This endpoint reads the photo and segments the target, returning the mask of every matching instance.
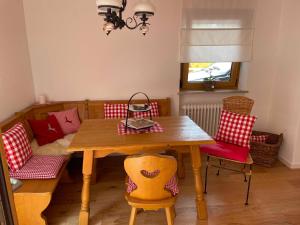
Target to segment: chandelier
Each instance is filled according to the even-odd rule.
[[[135,6],[134,10],[134,14],[132,17],[128,17],[125,21],[122,17],[122,14],[125,9],[127,4],[127,0],[97,0],[96,5],[97,3],[98,13],[100,16],[104,16],[104,20],[105,22],[103,26],[103,30],[108,36],[112,30],[121,29],[125,27],[131,30],[133,30],[139,27],[139,28],[144,36],[149,30],[149,22],[148,24],[149,17],[154,16],[155,8],[153,4],[148,0],[142,0]],[[138,23],[137,19],[140,20]]]

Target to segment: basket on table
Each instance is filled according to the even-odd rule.
[[[250,142],[251,155],[255,164],[256,164],[268,167],[272,167],[277,160],[278,156],[278,153],[283,140],[283,134],[278,135],[266,132],[257,131],[253,131],[252,134],[253,136],[268,135],[268,136],[265,142]]]

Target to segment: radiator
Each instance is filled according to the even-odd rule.
[[[213,136],[215,135],[218,127],[219,121],[220,116],[222,108],[222,104],[187,104],[182,107],[184,115],[188,116],[205,131],[210,135]]]

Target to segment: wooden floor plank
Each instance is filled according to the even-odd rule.
[[[194,197],[194,185],[192,172],[189,160],[187,156],[186,161],[186,178],[180,181],[180,194],[176,206],[176,210],[177,216],[175,220],[175,225],[277,225],[300,225],[300,170],[290,170],[279,163],[273,168],[266,168],[255,166],[252,187],[249,202],[250,206],[245,207],[244,204],[246,188],[246,183],[243,182],[243,176],[232,172],[221,170],[220,176],[215,175],[216,169],[212,168],[209,170],[208,193],[206,196],[208,208],[208,221],[197,221]],[[125,174],[123,169],[121,157],[110,157],[109,159],[100,159],[98,169],[99,175],[99,179],[97,184],[91,187],[91,225],[127,225],[130,213],[130,207],[128,206],[123,194],[124,188],[124,178]],[[75,180],[74,184],[60,184],[46,213],[48,219],[49,225],[71,225],[78,224],[78,217],[81,203],[80,196],[82,186],[80,164],[73,161],[72,174]],[[138,212],[136,224],[147,225],[166,225],[164,211],[157,212]]]

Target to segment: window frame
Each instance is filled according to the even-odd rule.
[[[215,81],[214,85],[214,89],[216,90],[221,89],[238,89],[239,77],[240,71],[240,67],[241,63],[239,62],[232,62],[231,73],[231,77],[229,81]],[[207,83],[206,81],[200,82],[193,82],[195,83],[188,82],[189,64],[190,63],[181,63],[181,73],[180,86],[180,90],[207,90],[205,83]]]

